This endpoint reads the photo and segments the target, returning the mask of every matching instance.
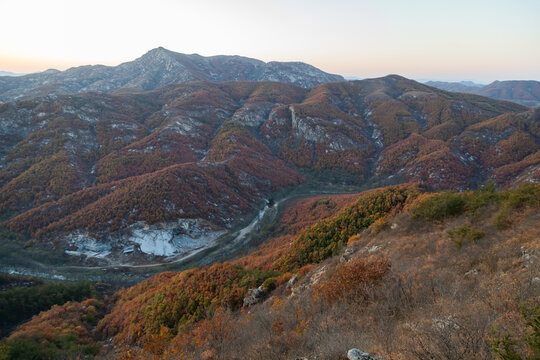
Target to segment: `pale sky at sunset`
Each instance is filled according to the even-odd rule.
[[[162,46],[172,51],[205,55],[242,55],[268,61],[304,61],[329,72],[361,78],[382,76],[393,72],[414,79],[469,80],[487,83],[493,80],[524,79],[540,80],[540,0],[466,0],[441,1],[433,0],[347,0],[201,0],[191,1],[169,0],[95,0],[89,1],[65,0],[1,0],[0,5],[0,70],[27,73],[53,68],[61,69],[86,64],[114,65],[137,58],[152,48]]]

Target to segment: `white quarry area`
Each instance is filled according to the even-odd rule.
[[[215,228],[205,221],[200,219],[180,219],[174,222],[162,223],[150,225],[143,222],[139,222],[132,225],[122,234],[114,234],[98,239],[86,233],[78,233],[67,235],[66,239],[71,248],[76,246],[77,250],[65,250],[66,255],[83,256],[97,258],[111,258],[114,254],[121,253],[125,255],[134,253],[138,247],[141,253],[155,256],[174,257],[206,248],[215,244],[215,240],[225,233],[226,231]]]
[[[170,256],[182,254],[211,245],[217,238],[225,233],[225,231],[216,231],[205,225],[201,220],[195,219],[181,219],[174,223],[158,224],[150,226],[142,223],[133,224],[131,231],[131,235],[128,239],[129,242],[139,244],[141,252],[152,255],[159,256]]]
[[[149,230],[134,230],[131,237],[130,236],[129,241],[134,242],[140,245],[140,249],[143,253],[161,256],[172,256],[176,251],[176,249],[171,241],[174,237],[172,230]]]
[[[112,247],[109,243],[101,242],[94,238],[86,234],[79,233],[68,236],[69,242],[73,245],[77,247],[77,250],[66,250],[65,253],[69,255],[78,256],[84,255],[87,257],[104,258],[110,255]]]

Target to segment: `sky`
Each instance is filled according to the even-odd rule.
[[[0,34],[0,70],[21,73],[37,72],[52,68],[63,70],[69,67],[90,64],[114,65],[135,59],[151,49],[161,46],[176,52],[205,55],[241,55],[268,61],[303,61],[329,72],[357,78],[366,78],[398,74],[414,79],[451,81],[468,80],[485,83],[495,80],[525,79],[540,80],[540,0],[318,0],[154,0],[150,1],[132,0],[1,0],[0,5]]]

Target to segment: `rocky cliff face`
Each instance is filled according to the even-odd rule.
[[[93,91],[102,92],[110,92],[118,90],[151,90],[166,85],[200,80],[216,82],[233,81],[279,81],[309,88],[331,81],[344,81],[343,77],[326,73],[308,64],[297,62],[264,62],[259,60],[238,56],[219,56],[205,57],[195,54],[190,55],[173,52],[160,47],[152,50],[135,60],[112,67],[99,65],[75,67],[65,71],[49,70],[44,72],[17,77],[0,76],[0,102],[51,94],[74,94]]]

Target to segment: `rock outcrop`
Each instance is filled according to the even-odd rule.
[[[382,359],[373,356],[368,353],[355,348],[351,349],[347,352],[347,358],[350,360],[376,360],[376,359],[380,360]]]
[[[246,307],[252,306],[265,300],[268,295],[268,291],[264,290],[263,286],[259,286],[258,288],[248,290],[248,296],[244,298],[243,302],[243,306]]]

